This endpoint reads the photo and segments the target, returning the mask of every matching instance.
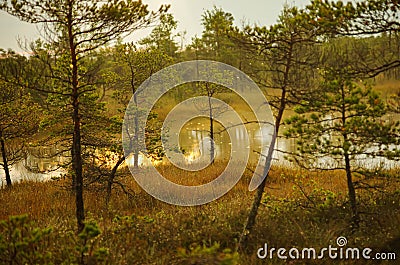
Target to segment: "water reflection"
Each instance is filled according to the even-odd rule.
[[[13,182],[23,181],[30,180],[40,181],[44,180],[48,180],[56,177],[60,177],[61,175],[66,173],[65,169],[60,166],[64,164],[69,161],[67,157],[59,154],[59,150],[55,147],[39,147],[35,148],[29,148],[26,153],[26,156],[20,161],[16,163],[10,167],[10,174]],[[6,184],[5,179],[5,174],[3,168],[0,171],[0,186],[4,186]]]
[[[28,180],[48,180],[66,173],[64,169],[58,166],[69,161],[69,157],[59,155],[55,155],[59,150],[54,147],[31,148],[25,159],[14,165],[10,168],[10,173],[13,181]],[[268,131],[268,126],[262,126],[261,130],[257,124],[248,124],[245,129],[239,127],[232,131],[232,138],[230,138],[227,132],[216,122],[214,140],[215,146],[215,160],[226,160],[233,156],[238,155],[233,152],[231,154],[231,141],[237,141],[240,150],[244,152],[249,152],[249,160],[254,163],[258,162],[261,146],[268,144],[267,139],[262,139],[262,130]],[[187,163],[199,163],[199,157],[208,158],[210,151],[210,146],[208,124],[208,120],[204,119],[189,122],[183,127],[179,135],[179,148],[182,150]],[[365,155],[357,155],[357,164],[365,168],[373,168],[380,167],[388,169],[400,166],[398,161],[394,161],[379,157],[369,157]],[[295,146],[294,139],[277,138],[276,149],[286,152],[294,151]],[[336,167],[338,162],[327,156],[318,158],[316,165],[327,167]],[[273,155],[273,163],[283,165],[292,165],[285,158],[285,154],[276,150]],[[145,159],[143,154],[139,154],[139,166],[144,167],[149,166],[149,163],[158,164],[167,162],[165,158],[161,161],[152,161]],[[5,186],[5,175],[3,170],[0,170],[0,185]],[[133,156],[129,156],[126,161],[129,164],[133,165]],[[249,146],[245,140],[246,128],[249,136]],[[390,150],[397,147],[389,146]]]
[[[261,147],[269,144],[268,139],[263,139],[262,135],[269,133],[270,127],[266,125],[261,126],[261,130],[257,124],[249,124],[244,128],[239,126],[233,130],[232,139],[229,136],[227,132],[223,130],[222,126],[217,123],[215,125],[215,140],[216,160],[224,160],[229,159],[231,150],[231,141],[236,141],[243,152],[249,152],[249,161],[255,163],[259,160],[259,154]],[[207,130],[207,126],[199,126],[199,124],[204,125],[204,123],[190,122],[185,126],[184,126],[180,134],[179,143],[188,162],[192,162],[203,153],[207,153],[210,148],[210,142],[201,140],[209,136],[209,130]],[[289,151],[294,149],[294,139],[289,140],[279,138],[276,144],[276,149]],[[290,163],[284,159],[284,154],[280,152],[274,152],[273,158],[275,162],[273,163],[285,164]],[[250,145],[247,145],[245,140],[246,134],[246,130],[247,130]]]

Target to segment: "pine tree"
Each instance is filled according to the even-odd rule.
[[[357,207],[356,189],[360,187],[355,184],[355,178],[359,179],[356,183],[361,183],[361,179],[369,177],[368,169],[374,167],[368,164],[369,160],[376,157],[384,157],[390,159],[399,159],[400,151],[396,148],[400,143],[400,131],[399,122],[395,122],[386,120],[387,107],[384,102],[370,86],[357,83],[350,78],[345,69],[326,69],[324,73],[320,92],[322,96],[317,100],[303,103],[295,108],[297,115],[286,120],[286,124],[292,127],[285,132],[286,137],[292,137],[296,139],[297,148],[294,155],[289,157],[303,168],[312,169],[332,170],[337,169],[345,171],[347,180],[348,194],[352,217],[352,226],[356,229],[359,225],[360,217]]]
[[[71,148],[73,183],[76,199],[76,212],[78,232],[83,230],[85,217],[83,195],[83,180],[84,174],[83,170],[82,143],[82,116],[85,112],[81,103],[84,97],[90,97],[93,90],[93,85],[90,78],[88,78],[89,69],[85,68],[84,59],[90,59],[91,53],[102,46],[138,29],[147,27],[163,13],[167,10],[169,6],[161,6],[159,10],[155,12],[148,11],[147,6],[140,1],[120,0],[109,2],[98,0],[92,1],[80,0],[52,1],[48,0],[40,1],[20,0],[22,1],[0,1],[0,6],[2,10],[26,22],[43,25],[46,39],[50,41],[54,51],[48,50],[49,57],[58,64],[55,73],[46,60],[45,64],[50,66],[50,79],[60,84],[63,91],[48,90],[47,92],[57,96],[62,97],[69,101],[69,111],[72,122],[72,129],[70,133],[72,137]]]

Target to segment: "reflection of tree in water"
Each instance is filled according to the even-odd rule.
[[[48,173],[53,171],[57,171],[64,167],[68,164],[70,160],[68,156],[66,151],[63,151],[59,148],[54,146],[50,147],[46,146],[42,146],[40,147],[31,147],[26,150],[26,156],[23,162],[24,167],[29,171],[33,173]]]

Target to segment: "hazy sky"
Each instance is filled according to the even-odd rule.
[[[186,31],[185,43],[188,43],[195,34],[200,35],[202,30],[201,24],[201,16],[204,11],[210,9],[215,5],[222,8],[224,11],[232,13],[235,19],[236,25],[241,25],[241,21],[245,20],[251,23],[256,23],[262,25],[269,25],[275,22],[284,4],[303,6],[309,2],[309,0],[240,0],[148,0],[143,0],[144,3],[148,4],[151,10],[155,10],[162,4],[171,4],[170,11],[178,22],[178,32]],[[17,38],[30,41],[37,39],[40,35],[36,26],[21,21],[1,11],[0,16],[0,48],[11,48],[18,51],[22,51],[18,46]],[[130,36],[129,40],[137,40],[143,38],[149,31],[144,30],[141,32],[135,32],[134,36]]]

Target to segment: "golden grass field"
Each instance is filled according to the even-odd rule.
[[[180,207],[167,204],[153,198],[137,186],[131,175],[120,179],[131,192],[131,196],[125,195],[119,187],[114,187],[110,204],[105,206],[105,184],[95,184],[85,189],[86,222],[96,221],[102,233],[85,242],[76,234],[74,194],[69,190],[69,180],[18,183],[9,189],[5,189],[0,192],[0,220],[7,220],[10,216],[27,214],[32,222],[28,230],[34,227],[52,227],[52,232],[39,241],[37,251],[49,253],[48,264],[77,264],[76,257],[79,253],[83,253],[85,264],[377,264],[363,261],[299,260],[286,261],[277,260],[259,260],[255,252],[267,242],[271,247],[326,247],[330,244],[335,245],[336,237],[345,236],[348,240],[348,246],[381,249],[389,240],[400,236],[400,187],[398,171],[386,172],[384,179],[375,178],[368,182],[381,188],[374,190],[358,191],[362,221],[360,229],[353,234],[349,228],[350,216],[346,196],[346,185],[344,173],[340,171],[318,172],[309,172],[304,170],[272,167],[254,231],[250,236],[248,246],[237,253],[235,249],[255,193],[247,190],[251,174],[248,170],[237,185],[223,197],[206,205],[191,207]],[[202,176],[183,174],[178,171],[169,170],[164,166],[161,171],[170,172],[169,179],[189,185],[201,184],[195,179]],[[201,173],[210,180],[216,176],[215,172],[222,171],[225,165],[217,163]],[[88,248],[82,252],[77,251],[82,244],[88,244]],[[104,257],[97,258],[96,250],[105,251]],[[399,264],[393,261],[386,264]],[[3,237],[8,234],[3,230]]]

